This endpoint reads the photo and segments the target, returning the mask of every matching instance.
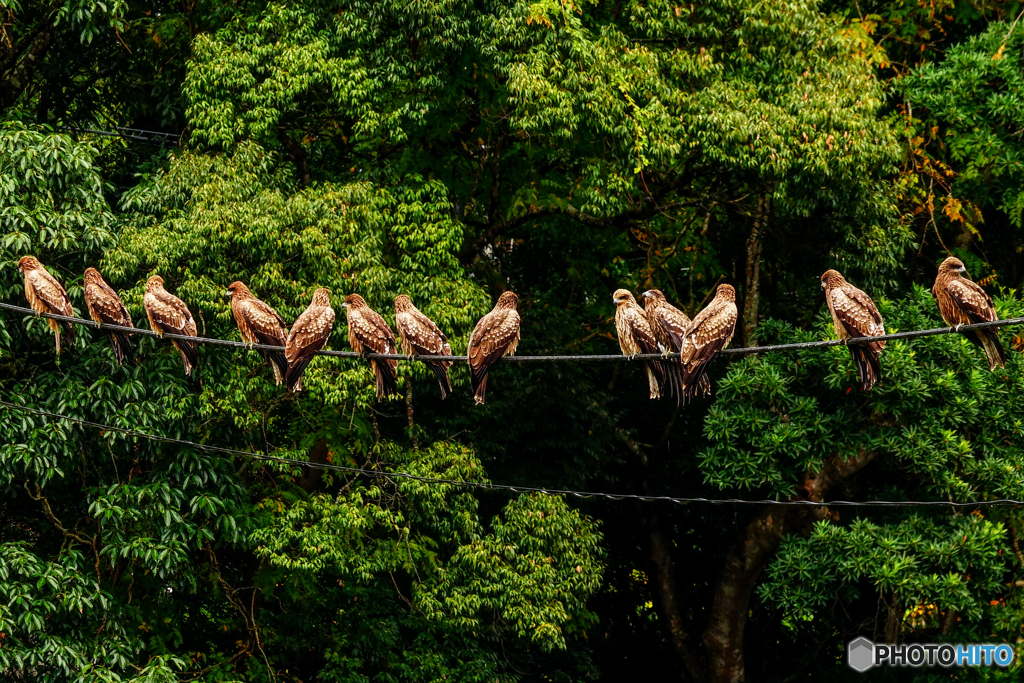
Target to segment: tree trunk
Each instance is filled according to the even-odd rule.
[[[767,506],[748,524],[727,554],[714,597],[710,618],[702,639],[707,655],[709,680],[713,683],[737,683],[746,680],[743,646],[743,635],[751,596],[761,572],[772,558],[784,536],[795,531],[808,532],[810,524],[826,517],[839,517],[824,507],[806,508]],[[803,499],[820,502],[829,489],[842,482],[869,463],[874,457],[873,453],[862,451],[849,461],[833,455],[818,473],[807,473],[799,492]]]
[[[40,66],[51,45],[53,37],[52,28],[40,32],[28,47],[24,54],[10,70],[0,74],[0,108],[7,109],[15,102],[25,89]]]
[[[760,270],[763,247],[763,236],[766,230],[770,207],[770,200],[767,191],[759,195],[753,216],[751,231],[746,243],[746,268],[744,294],[743,321],[743,332],[744,346],[753,347],[758,345],[756,330],[758,318],[758,309],[760,294]]]

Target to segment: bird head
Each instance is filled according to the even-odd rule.
[[[330,307],[330,290],[327,288],[319,288],[313,294],[310,305],[315,305],[323,307]]]
[[[84,275],[84,282],[87,284],[97,284],[103,281],[102,277],[98,270],[92,267],[90,267],[85,270]]]
[[[735,301],[736,293],[734,287],[731,285],[723,283],[719,285],[716,291],[717,298],[727,301]]]
[[[506,291],[501,294],[496,305],[497,308],[516,310],[518,302],[518,297],[513,291]]]
[[[833,269],[828,269],[821,277],[821,287],[824,289],[837,287],[842,285],[845,281],[841,274],[837,271]]]
[[[613,294],[613,302],[618,306],[632,302],[636,302],[631,292],[624,289],[618,289]]]
[[[356,309],[368,306],[367,305],[364,299],[358,294],[351,294],[346,296],[342,305],[343,308],[350,309]]]
[[[251,293],[248,289],[245,284],[239,281],[235,281],[230,284],[225,293],[225,297],[230,298],[235,297],[242,298],[247,296],[251,296]]]
[[[663,301],[667,299],[660,290],[656,289],[651,289],[643,292],[642,297],[645,303],[649,301]]]
[[[939,270],[950,273],[966,274],[966,269],[962,261],[955,257],[948,257],[939,265]]]
[[[22,273],[40,268],[42,267],[40,262],[35,257],[29,256],[23,256],[18,262],[18,268]]]
[[[396,297],[394,301],[394,305],[396,313],[409,311],[414,308],[409,295],[401,294]]]
[[[162,277],[156,275],[149,277],[146,283],[146,291],[148,292],[155,291],[163,289],[164,281]]]

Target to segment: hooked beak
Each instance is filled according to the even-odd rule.
[[[224,293],[224,296],[229,299],[232,298],[233,294],[234,293],[230,290],[226,290]]]
[[[346,308],[349,307],[349,303],[347,302],[343,302],[341,305],[342,308]]]
[[[957,268],[956,271],[960,273],[964,273],[966,272],[966,268],[963,266],[961,266]]]

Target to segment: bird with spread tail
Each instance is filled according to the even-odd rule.
[[[680,352],[680,362],[682,366],[682,390],[684,403],[696,396],[698,387],[709,393],[708,382],[706,375],[709,364],[719,352],[725,349],[733,338],[738,315],[735,299],[735,290],[730,284],[719,284],[714,299],[692,319],[684,334]]]
[[[962,325],[999,320],[990,297],[978,284],[970,280],[962,261],[954,257],[948,257],[940,264],[932,292],[943,320],[952,327],[958,328]],[[995,328],[960,332],[961,334],[985,352],[990,370],[1005,366],[1006,356]]]
[[[162,337],[166,333],[196,337],[198,332],[194,318],[183,301],[165,290],[163,278],[154,275],[147,280],[143,304],[152,330]],[[172,343],[180,352],[186,376],[190,375],[198,360],[196,345],[192,341],[172,339]]]
[[[90,316],[102,329],[104,325],[115,325],[125,327],[135,327],[130,314],[118,295],[105,281],[97,269],[90,267],[84,272],[84,297]],[[111,344],[116,360],[123,365],[124,361],[134,355],[134,347],[129,332],[105,330]]]
[[[655,354],[664,351],[659,345],[651,324],[631,293],[624,289],[617,289],[612,296],[616,307],[615,324],[620,349],[623,355],[631,358],[640,354]],[[660,399],[667,381],[680,399],[678,383],[679,379],[678,366],[659,360],[642,360],[648,380],[650,399]]]
[[[829,269],[821,277],[821,285],[825,292],[826,301],[832,317],[834,328],[840,339],[877,336],[885,334],[882,317],[873,301],[866,293],[850,284],[835,270]],[[858,372],[861,391],[868,391],[878,383],[881,369],[879,357],[887,342],[883,340],[866,343],[850,345],[849,348]]]
[[[691,322],[690,318],[681,310],[669,304],[663,293],[657,289],[646,290],[642,295],[645,313],[660,347],[664,353],[673,352],[677,353],[681,352],[685,333]],[[704,395],[710,395],[710,383],[706,373],[699,382],[699,386]],[[670,367],[677,368],[681,367],[673,362]]]
[[[369,307],[363,298],[357,294],[349,294],[342,305],[346,312],[350,345],[356,353],[398,354],[395,336],[383,317]],[[376,396],[379,400],[398,394],[397,379],[397,360],[371,358],[369,362],[376,380]]]
[[[46,313],[74,317],[74,312],[69,298],[64,288],[34,256],[23,256],[18,263],[18,268],[23,273],[25,293],[31,308],[37,313]],[[47,318],[48,325],[55,336],[56,354],[61,352],[61,334],[62,328],[69,344],[73,346],[75,339],[74,329],[70,323]]]
[[[227,287],[226,296],[230,298],[231,310],[242,339],[247,344],[256,344],[285,347],[288,335],[288,328],[283,318],[270,306],[254,296],[245,284],[236,280]],[[272,368],[276,386],[281,386],[288,369],[288,364],[283,351],[260,350],[262,355]],[[296,391],[301,391],[301,380],[299,380]]]
[[[479,320],[471,334],[467,351],[468,361],[471,372],[471,386],[476,404],[484,404],[489,369],[493,364],[506,355],[514,355],[520,339],[520,317],[517,310],[518,298],[514,292],[506,291],[499,298],[493,309]]]
[[[317,352],[325,346],[331,334],[336,315],[330,304],[330,292],[326,287],[315,290],[308,308],[298,318],[292,326],[285,343],[285,356],[288,366],[285,376],[285,385],[289,391],[296,392],[302,390],[301,379],[305,369]]]
[[[415,307],[408,295],[403,294],[395,297],[395,320],[403,351],[407,355],[428,355],[450,356],[452,352],[447,338],[436,324]],[[448,372],[453,361],[423,361],[431,370],[438,380],[443,400],[452,393]]]

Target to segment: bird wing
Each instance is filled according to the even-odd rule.
[[[284,346],[288,336],[288,330],[283,320],[271,306],[257,299],[246,299],[238,303],[236,310],[236,321],[245,342],[279,346]]]
[[[735,305],[728,302],[714,301],[695,316],[685,334],[681,351],[681,362],[686,366],[694,366],[708,361],[732,340],[738,315]]]
[[[289,365],[295,365],[300,361],[309,359],[325,345],[330,336],[335,318],[333,308],[319,306],[315,307],[311,306],[304,311],[295,322],[287,338],[285,355]]]
[[[84,296],[90,316],[96,322],[101,324],[109,324],[130,327],[134,327],[130,314],[115,291],[103,282],[87,284],[84,289]]]
[[[471,336],[467,352],[469,365],[475,370],[489,366],[505,355],[514,353],[519,341],[520,329],[520,318],[516,310],[502,309],[489,312],[478,322]]]
[[[836,287],[829,292],[830,302],[830,307],[833,313],[834,322],[838,320],[844,331],[837,330],[841,337],[843,331],[850,337],[876,336],[884,333],[884,328],[877,308],[868,296],[862,291],[852,287]]]
[[[977,283],[961,278],[954,278],[946,284],[946,290],[956,306],[964,312],[972,323],[992,321],[997,319],[991,298]]]
[[[368,352],[384,354],[397,352],[394,334],[381,316],[373,310],[365,309],[349,312],[348,321],[350,339],[354,338]]]
[[[413,353],[423,355],[450,355],[450,349],[446,337],[434,323],[421,312],[413,311],[404,311],[396,315],[396,326],[399,330],[404,343]]]
[[[672,350],[677,352],[681,349],[683,340],[691,321],[681,310],[667,303],[662,303],[655,311],[656,321],[651,321],[653,325],[660,325],[672,343]]]
[[[54,277],[43,269],[30,270],[26,275],[26,281],[30,286],[31,294],[27,293],[30,299],[35,298],[44,308],[46,312],[73,317],[74,313],[69,297],[63,287]]]
[[[151,322],[161,328],[163,332],[189,336],[196,336],[197,330],[195,320],[185,304],[178,298],[166,292],[147,292],[144,298],[144,305]]]
[[[628,353],[640,353],[647,354],[660,352],[656,338],[649,322],[639,306],[622,306],[617,311],[617,318],[621,313],[622,319],[622,324],[628,331],[636,350]]]

